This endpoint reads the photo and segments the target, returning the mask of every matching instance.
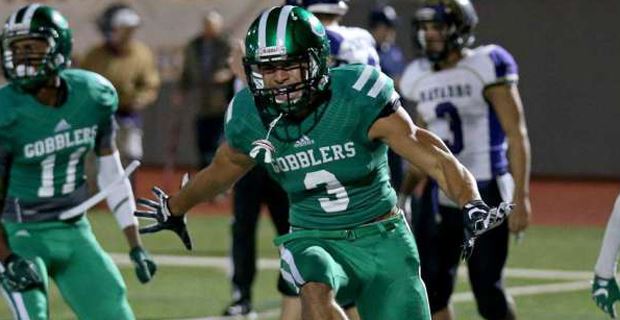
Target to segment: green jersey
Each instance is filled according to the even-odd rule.
[[[316,229],[339,229],[360,225],[391,210],[396,204],[396,195],[391,186],[387,161],[387,146],[381,142],[368,140],[368,131],[389,102],[397,97],[391,79],[374,67],[357,64],[331,69],[331,97],[301,123],[303,135],[296,141],[284,142],[272,136],[268,139],[275,148],[272,162],[266,165],[263,152],[256,160],[258,164],[265,166],[272,176],[286,191],[289,197],[291,226]],[[236,94],[227,111],[225,131],[228,142],[235,149],[249,155],[255,141],[267,137],[267,129],[261,120],[250,91],[245,89]],[[287,130],[284,126],[276,126],[273,130]],[[313,122],[317,113],[321,115],[317,122]]]
[[[3,214],[3,219],[11,221],[38,221],[55,219],[58,213],[83,201],[88,196],[84,173],[84,158],[86,153],[97,145],[109,145],[113,137],[114,120],[113,115],[117,107],[118,99],[114,87],[104,78],[95,73],[81,70],[71,69],[62,71],[59,75],[67,86],[66,102],[56,108],[39,103],[32,95],[21,92],[10,84],[0,88],[0,146],[10,159],[8,187]]]

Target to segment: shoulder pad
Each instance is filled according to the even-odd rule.
[[[82,85],[82,89],[84,93],[89,95],[92,101],[99,106],[105,108],[107,113],[113,114],[112,113],[116,112],[118,105],[118,96],[116,90],[109,80],[95,72],[79,69],[72,69],[62,72],[68,75],[67,79],[78,85]]]
[[[379,56],[375,47],[375,41],[371,34],[366,30],[361,28],[355,27],[337,26],[335,27],[326,28],[328,38],[330,42],[330,54],[336,59],[339,64],[344,64],[359,63],[370,64],[374,66],[379,66]]]
[[[373,66],[362,64],[348,64],[331,70],[332,81],[332,85],[334,92],[342,93],[349,92],[359,97],[366,96],[367,98],[378,99],[387,91],[389,96],[393,90],[393,82],[391,78],[386,75],[378,68]]]
[[[512,55],[502,47],[497,45],[492,44],[492,45],[481,46],[473,50],[468,62],[470,66],[479,72],[482,76],[485,86],[501,83],[509,83],[518,81],[518,66]]]
[[[355,121],[363,136],[367,138],[366,133],[391,100],[398,99],[398,95],[394,89],[393,83],[392,79],[375,67],[367,65],[355,64],[333,69],[333,92],[338,95],[337,99],[344,104],[347,114]]]
[[[235,95],[229,104],[225,116],[224,131],[226,139],[231,147],[240,150],[245,153],[249,153],[249,147],[253,138],[250,132],[255,129],[254,127],[258,125],[262,125],[258,116],[252,94],[247,87],[235,94]]]
[[[326,29],[326,33],[329,41],[330,47],[330,54],[332,55],[336,55],[339,53],[340,47],[343,41],[344,41],[344,37],[339,33],[335,31],[330,29]]]
[[[413,93],[414,88],[419,79],[420,79],[427,74],[433,72],[432,65],[428,59],[424,58],[420,58],[411,62],[405,69],[401,77],[399,87],[401,93],[407,100],[415,101],[416,98]]]
[[[364,111],[360,111],[373,113],[375,109],[379,110],[383,108],[392,98],[393,93],[395,92],[394,87],[393,80],[379,69],[372,66],[360,64],[352,64],[336,68],[332,70],[332,90],[340,96]]]

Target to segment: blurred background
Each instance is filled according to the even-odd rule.
[[[476,33],[476,44],[498,43],[513,54],[520,67],[520,91],[523,98],[532,146],[533,175],[541,177],[586,178],[620,179],[620,151],[615,142],[620,136],[620,106],[620,78],[617,71],[620,37],[615,20],[620,12],[620,3],[612,0],[537,1],[533,0],[474,0],[480,20]],[[179,148],[174,161],[179,165],[192,166],[198,164],[191,122],[194,110],[172,113],[170,106],[171,89],[178,78],[183,58],[183,46],[201,31],[202,20],[207,11],[215,9],[222,14],[226,37],[242,38],[249,24],[261,9],[282,3],[272,0],[145,0],[124,2],[133,6],[142,18],[142,26],[137,30],[136,38],[149,45],[156,55],[163,82],[158,98],[154,106],[145,111],[144,162],[149,165],[164,165],[167,155],[159,151],[163,142],[167,143],[171,120],[180,117],[185,124],[179,137]],[[74,52],[78,61],[88,48],[98,42],[100,37],[95,24],[96,17],[113,1],[103,0],[57,0],[45,2],[58,8],[69,20],[74,32]],[[414,0],[377,1],[373,0],[354,0],[342,24],[367,28],[369,11],[379,3],[392,5],[401,19],[396,40],[410,59],[416,55],[411,39],[411,17],[417,4]],[[6,16],[26,1],[0,1],[0,11]]]

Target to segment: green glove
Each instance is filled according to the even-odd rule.
[[[157,268],[156,264],[145,250],[141,246],[137,246],[132,249],[129,254],[130,258],[134,265],[137,278],[138,278],[141,283],[146,283],[150,281],[156,272]]]
[[[620,291],[617,284],[615,278],[607,279],[595,275],[592,284],[592,298],[595,302],[598,307],[615,319],[617,317],[616,310],[614,304],[616,301],[620,300]]]
[[[10,291],[20,292],[38,288],[43,288],[43,282],[41,277],[38,273],[34,263],[15,254],[11,254],[5,261],[3,264],[4,269],[0,274],[0,281],[5,288]]]

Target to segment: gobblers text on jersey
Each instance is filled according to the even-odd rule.
[[[94,125],[95,126],[76,129],[72,131],[62,133],[36,141],[32,143],[29,143],[24,146],[24,154],[25,158],[30,158],[43,156],[49,154],[68,148],[81,145],[86,145],[94,143],[98,126]]]
[[[348,143],[321,147],[299,152],[276,158],[276,161],[273,166],[275,172],[281,172],[293,171],[302,168],[306,168],[324,163],[355,157],[356,153],[353,141]]]

